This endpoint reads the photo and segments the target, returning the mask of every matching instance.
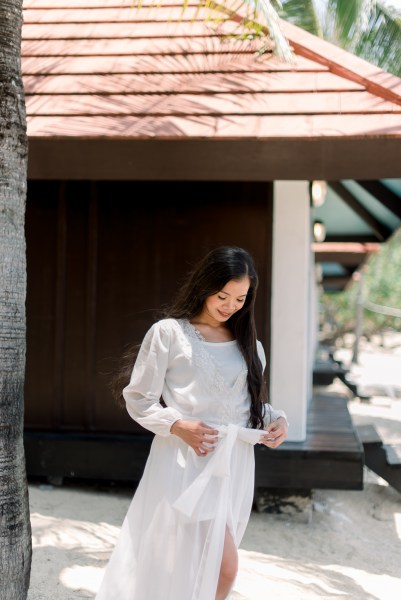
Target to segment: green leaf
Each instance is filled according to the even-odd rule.
[[[277,9],[280,16],[310,32],[324,37],[328,41],[337,45],[396,75],[401,76],[401,10],[389,6],[386,0],[322,0],[317,11],[317,0],[273,0],[273,4]]]
[[[323,37],[322,29],[314,0],[283,0],[280,2],[276,1],[277,9],[280,16],[284,19],[308,31],[313,34]]]
[[[328,0],[325,27],[326,36],[333,41],[338,43],[343,48],[351,49],[355,47],[359,40],[362,33],[366,27],[368,20],[374,9],[375,4],[375,0]]]
[[[367,30],[363,32],[355,49],[356,54],[377,65],[383,69],[400,77],[401,75],[401,12],[398,12],[378,3],[376,9],[370,18]]]

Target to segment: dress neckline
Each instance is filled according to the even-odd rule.
[[[223,342],[209,342],[205,340],[201,340],[204,345],[210,346],[214,346],[225,347],[234,345],[238,344],[236,340],[231,340]]]
[[[225,379],[220,370],[217,368],[215,356],[211,350],[211,346],[216,347],[225,347],[237,344],[238,350],[240,351],[236,340],[231,340],[227,342],[207,342],[202,340],[202,334],[196,332],[196,328],[187,318],[177,320],[184,332],[194,343],[194,351],[192,355],[195,361],[201,367],[210,383],[211,387],[226,398],[227,403],[237,389],[243,384],[247,376],[247,366],[244,358],[240,352],[242,363],[242,368],[238,374],[237,378],[233,384],[229,384]]]
[[[197,338],[202,342],[207,345],[232,345],[236,344],[236,339],[219,342],[214,342],[206,340],[205,338],[196,326],[189,321],[189,319],[185,319],[189,325],[193,330]]]

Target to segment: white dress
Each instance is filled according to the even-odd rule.
[[[144,337],[128,386],[123,390],[128,412],[134,420],[155,434],[144,472],[123,523],[120,534],[104,575],[96,600],[214,600],[219,574],[226,528],[230,531],[236,545],[240,544],[251,513],[254,490],[254,444],[260,440],[261,430],[247,428],[250,400],[247,384],[247,367],[236,342],[209,343],[202,340],[194,326],[187,320],[163,319],[153,325]],[[219,440],[215,450],[204,457],[198,457],[192,448],[170,432],[171,425],[179,418],[201,420],[219,430]],[[275,410],[267,405],[267,422],[286,415],[282,411]],[[264,368],[266,360],[262,345],[258,341],[258,351]],[[166,406],[160,403],[161,397]]]

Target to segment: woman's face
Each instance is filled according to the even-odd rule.
[[[226,321],[236,312],[242,308],[245,302],[247,293],[250,286],[250,280],[248,276],[246,276],[239,280],[231,280],[217,293],[206,298],[204,310],[211,318],[221,323]]]

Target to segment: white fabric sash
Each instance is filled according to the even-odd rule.
[[[178,498],[173,505],[174,508],[191,519],[201,497],[212,477],[217,477],[224,478],[229,477],[232,451],[236,441],[240,440],[249,444],[254,445],[259,442],[262,435],[266,433],[262,430],[243,427],[238,425],[231,424],[215,427],[219,432],[219,436],[220,440],[207,464],[203,470]]]

